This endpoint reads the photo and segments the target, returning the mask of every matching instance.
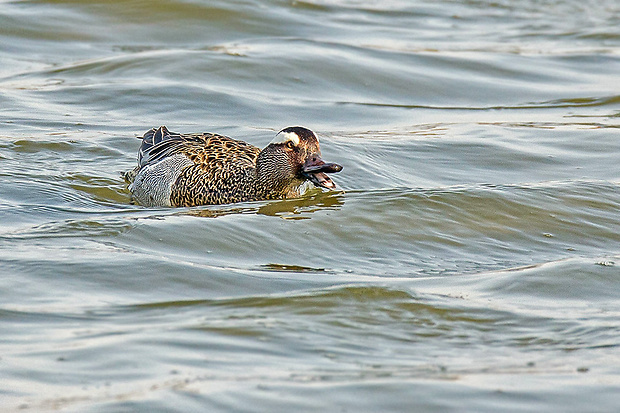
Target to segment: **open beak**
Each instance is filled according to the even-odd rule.
[[[327,173],[336,173],[341,171],[343,167],[341,165],[334,163],[325,163],[317,152],[309,156],[302,167],[302,171],[303,175],[316,185],[328,189],[332,189],[336,187],[335,183],[325,174]]]

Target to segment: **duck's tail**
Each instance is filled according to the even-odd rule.
[[[165,136],[170,133],[164,125],[158,128],[153,128],[145,133],[143,136],[136,136],[136,138],[142,140],[142,144],[139,150],[138,157],[138,166],[131,170],[121,173],[121,175],[127,184],[132,184],[141,167],[142,158],[145,152],[147,152],[155,145],[163,140]]]

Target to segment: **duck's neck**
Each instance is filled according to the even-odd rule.
[[[291,198],[299,196],[301,192],[300,188],[304,182],[293,174],[288,167],[288,160],[284,154],[267,146],[259,155],[256,164],[256,177],[255,184],[257,199],[274,199]]]
[[[275,199],[292,198],[300,196],[305,190],[304,181],[298,179],[274,181],[271,176],[262,176],[257,173],[256,186],[256,191],[257,199]]]

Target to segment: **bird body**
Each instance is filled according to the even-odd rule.
[[[282,130],[267,147],[262,150],[248,143],[213,133],[185,134],[171,132],[164,126],[150,130],[144,134],[138,154],[138,166],[125,174],[132,197],[138,203],[145,206],[189,206],[232,203],[257,200],[290,198],[302,195],[309,182],[331,190],[335,185],[325,172],[338,172],[343,168],[339,165],[322,161],[317,137],[311,130],[300,127],[292,127]]]

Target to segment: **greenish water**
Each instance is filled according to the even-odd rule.
[[[66,1],[0,1],[0,401],[3,411],[130,412],[344,412],[617,412],[620,405],[620,34],[620,5],[616,0],[422,1]],[[324,158],[345,166],[335,178],[339,191],[312,193],[301,199],[185,209],[156,209],[131,205],[120,173],[134,166],[139,141],[133,137],[163,124],[178,132],[216,131],[263,147],[279,129],[294,125],[308,126],[320,135]]]

